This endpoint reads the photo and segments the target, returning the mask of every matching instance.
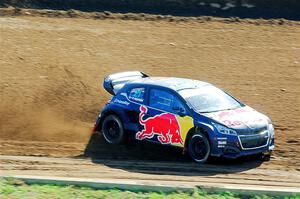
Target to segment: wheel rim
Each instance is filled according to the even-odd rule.
[[[113,141],[118,139],[120,135],[120,128],[117,122],[113,120],[108,120],[110,121],[107,121],[104,127],[105,136],[108,140],[112,142]]]
[[[207,144],[202,136],[198,135],[194,137],[193,136],[191,148],[193,152],[194,159],[198,161],[200,161],[206,158],[209,150]]]

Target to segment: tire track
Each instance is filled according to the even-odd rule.
[[[131,161],[99,160],[92,162],[92,159],[56,158],[43,157],[21,156],[0,156],[0,172],[7,175],[24,175],[70,177],[109,179],[124,180],[124,179],[140,181],[144,181],[169,182],[181,184],[196,184],[200,185],[204,184],[217,185],[223,184],[230,185],[239,185],[273,187],[300,189],[300,172],[296,171],[284,171],[277,168],[272,168],[272,165],[259,167],[239,172],[236,172],[236,167],[220,166],[218,171],[216,165],[201,165],[190,163],[183,163],[165,162],[159,162],[143,161],[139,161],[135,164]],[[167,168],[173,168],[168,171],[164,170]]]

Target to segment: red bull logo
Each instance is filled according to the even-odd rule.
[[[148,138],[149,139],[154,137],[154,135],[157,135],[158,140],[163,144],[175,143],[179,143],[183,144],[183,143],[180,132],[180,127],[175,115],[174,115],[170,113],[164,113],[145,119],[143,119],[144,115],[147,113],[148,109],[144,106],[140,106],[139,122],[144,128],[143,130],[138,132],[136,135],[136,139],[141,140]]]
[[[245,125],[251,128],[250,126],[252,125],[256,126],[258,124],[256,123],[261,123],[265,122],[265,120],[250,108],[240,108],[238,109],[226,111],[222,111],[218,113],[213,114],[209,114],[210,116],[211,117],[221,122],[230,127]]]

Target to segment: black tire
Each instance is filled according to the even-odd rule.
[[[210,144],[207,138],[203,133],[199,132],[196,133],[190,137],[188,144],[188,152],[191,158],[198,163],[205,163],[209,157],[211,149]]]
[[[260,156],[262,161],[270,161],[271,159],[272,152],[268,152],[270,153],[264,153],[266,154],[262,153],[261,155],[262,156]]]
[[[124,131],[122,122],[117,116],[113,115],[109,115],[105,117],[102,124],[101,130],[103,134],[104,139],[110,144],[121,144],[124,140],[125,134],[124,136]]]

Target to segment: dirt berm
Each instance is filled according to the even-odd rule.
[[[138,13],[169,14],[183,16],[201,16],[205,15],[226,17],[257,18],[283,18],[300,20],[300,16],[299,12],[300,8],[300,2],[297,0],[224,0],[141,0],[82,0],[4,0],[0,0],[0,7],[12,6],[24,8],[49,9],[60,9],[64,10],[73,9],[84,11],[107,11],[127,13],[129,12]]]

